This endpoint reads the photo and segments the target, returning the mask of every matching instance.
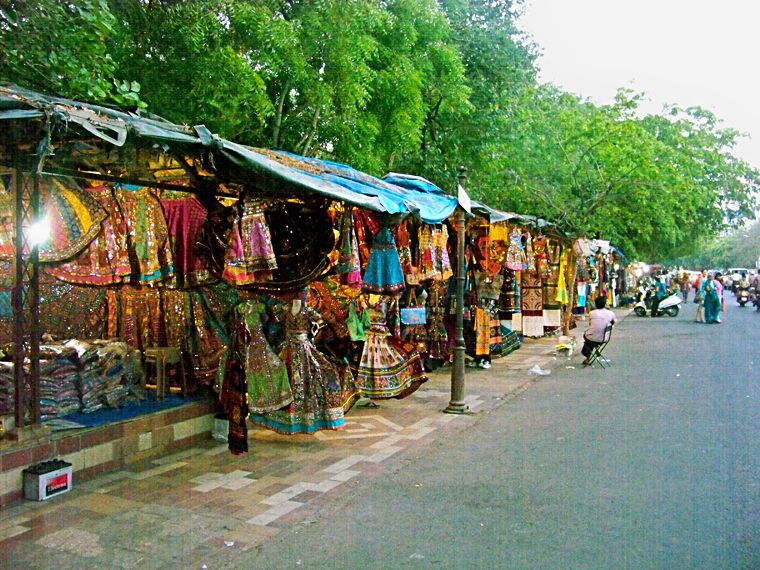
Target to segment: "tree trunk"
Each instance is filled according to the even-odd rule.
[[[310,131],[305,139],[301,153],[304,156],[308,156],[314,137],[315,136],[322,107],[320,105],[316,111],[312,122],[312,126]]]
[[[284,101],[288,93],[289,81],[286,81],[277,103],[277,113],[274,121],[273,130],[273,148],[278,148],[279,146],[280,133],[282,121]]]

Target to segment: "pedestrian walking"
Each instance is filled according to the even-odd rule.
[[[702,286],[703,301],[704,307],[704,322],[709,323],[720,323],[719,316],[721,308],[721,303],[716,281],[713,274],[710,273]]]
[[[724,291],[725,287],[723,283],[724,277],[719,271],[715,275],[715,283],[716,291],[718,295],[720,304],[719,310],[718,310],[716,322],[718,323],[722,323],[720,316],[722,312],[725,312],[725,306]]]
[[[683,272],[680,277],[680,289],[683,302],[687,302],[689,293],[690,279],[688,273]]]
[[[702,288],[707,278],[707,270],[703,268],[701,275],[694,280],[693,286],[695,293],[694,301],[697,305],[695,322],[701,323],[705,323],[704,304],[704,293]]]

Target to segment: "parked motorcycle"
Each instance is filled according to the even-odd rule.
[[[672,317],[676,317],[679,313],[682,300],[675,292],[669,292],[660,302],[656,316],[666,315]],[[647,291],[639,290],[638,300],[634,307],[634,313],[640,317],[645,317],[651,314],[652,302],[656,293],[656,288],[649,288]]]

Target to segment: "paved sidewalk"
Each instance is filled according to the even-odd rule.
[[[472,415],[441,414],[450,397],[450,368],[439,370],[412,396],[402,400],[381,401],[378,408],[355,408],[347,415],[345,428],[337,432],[319,432],[313,436],[285,436],[261,429],[250,430],[249,455],[235,458],[224,445],[210,439],[195,448],[157,459],[77,485],[70,493],[42,503],[28,502],[0,510],[0,567],[37,568],[96,568],[108,564],[115,568],[233,567],[237,558],[292,524],[318,517],[321,504],[340,493],[360,493],[362,480],[403,465],[403,457],[443,437],[455,444],[457,431],[525,389],[539,377],[527,373],[535,364],[544,369],[568,365],[579,366],[578,355],[569,360],[553,356],[557,337],[535,340],[527,339],[519,350],[495,362],[490,370],[467,369],[466,398]]]

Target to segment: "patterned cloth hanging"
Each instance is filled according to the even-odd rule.
[[[543,300],[544,322],[545,330],[557,330],[561,325],[561,307],[556,299],[560,272],[561,245],[559,241],[555,239],[546,239],[545,252],[546,273],[543,279]]]
[[[522,235],[515,227],[509,235],[509,244],[506,257],[506,267],[514,271],[521,271],[524,267],[524,248],[522,242]]]
[[[266,413],[254,413],[250,415],[251,421],[268,429],[289,435],[300,433],[310,434],[320,430],[338,430],[345,424],[343,404],[344,400],[344,387],[348,381],[340,376],[351,372],[346,369],[341,371],[323,354],[317,350],[308,337],[311,320],[318,320],[320,315],[307,306],[304,301],[299,300],[287,305],[281,305],[278,314],[285,327],[286,339],[282,345],[278,356],[286,365],[294,401],[284,408]]]
[[[225,256],[225,266],[222,277],[229,284],[235,286],[243,286],[271,280],[273,271],[278,267],[272,243],[270,232],[264,213],[262,202],[245,196],[239,205],[232,228],[232,233]]]
[[[111,189],[103,185],[85,190],[109,214],[101,223],[101,231],[80,254],[70,261],[48,267],[47,272],[61,280],[73,283],[91,285],[108,285],[117,284],[128,279],[131,272],[128,248],[128,235],[127,226],[120,209]]]
[[[38,253],[40,262],[50,262],[66,260],[76,255],[95,238],[100,231],[100,223],[109,215],[90,194],[86,193],[72,178],[41,175],[39,179],[39,191],[40,211],[49,228],[49,238],[38,245]],[[15,206],[12,189],[16,188],[16,175],[0,178],[0,188],[4,186],[5,191],[0,191],[0,260],[14,260],[15,218]],[[32,184],[31,177],[24,184]]]
[[[343,280],[348,286],[361,287],[361,267],[358,243],[354,223],[354,218],[352,214],[352,208],[347,208],[341,219],[340,226],[340,240],[338,246],[339,258],[335,268],[336,273],[344,275]]]
[[[174,265],[174,275],[168,284],[172,287],[184,288],[206,284],[215,281],[204,263],[195,253],[195,245],[198,241],[208,216],[208,212],[195,196],[191,196],[183,198],[160,200],[164,212],[171,242]]]
[[[403,291],[406,287],[398,253],[392,234],[389,228],[385,226],[374,236],[370,259],[363,280],[362,290],[378,294],[387,294],[391,295]]]
[[[131,281],[135,283],[151,283],[165,280],[173,275],[173,262],[167,225],[161,205],[153,190],[122,185],[113,191],[125,220],[128,231],[128,247],[131,269]]]
[[[353,213],[362,269],[365,271],[370,259],[371,253],[372,238],[381,231],[381,226],[373,213],[364,210],[356,208]]]
[[[562,306],[569,304],[569,293],[567,287],[567,281],[566,276],[567,268],[569,264],[570,250],[569,248],[565,248],[561,257],[558,280],[556,291],[555,300]]]
[[[535,260],[532,242],[532,237],[530,233],[526,231],[523,235],[522,238],[524,245],[524,249],[523,270],[534,273],[536,272]]]
[[[539,276],[543,281],[550,277],[550,267],[549,258],[547,250],[548,244],[547,240],[543,235],[539,234],[533,238],[532,243],[536,270]]]
[[[393,398],[400,399],[412,394],[426,381],[420,357],[413,343],[403,341],[392,335],[387,324],[387,318],[389,310],[389,302],[387,298],[380,297],[376,302],[367,302],[371,324],[371,327],[364,332],[366,337],[355,382],[363,394],[372,398]]]
[[[413,260],[411,248],[411,243],[408,228],[408,220],[404,219],[399,225],[396,230],[396,240],[401,264],[404,275],[408,275],[415,271],[416,271]]]
[[[542,286],[540,280],[534,271],[521,271],[521,297],[522,331],[524,336],[535,337],[540,337],[544,335],[543,309],[542,298]]]
[[[475,307],[475,314],[474,324],[475,336],[475,356],[486,356],[490,355],[490,344],[491,318],[489,310],[483,307]]]
[[[271,348],[264,335],[263,325],[266,313],[265,305],[256,298],[238,304],[236,311],[237,326],[233,334],[237,335],[239,356],[243,362],[247,384],[248,404],[250,412],[265,413],[285,407],[293,401],[293,396],[286,366]]]

